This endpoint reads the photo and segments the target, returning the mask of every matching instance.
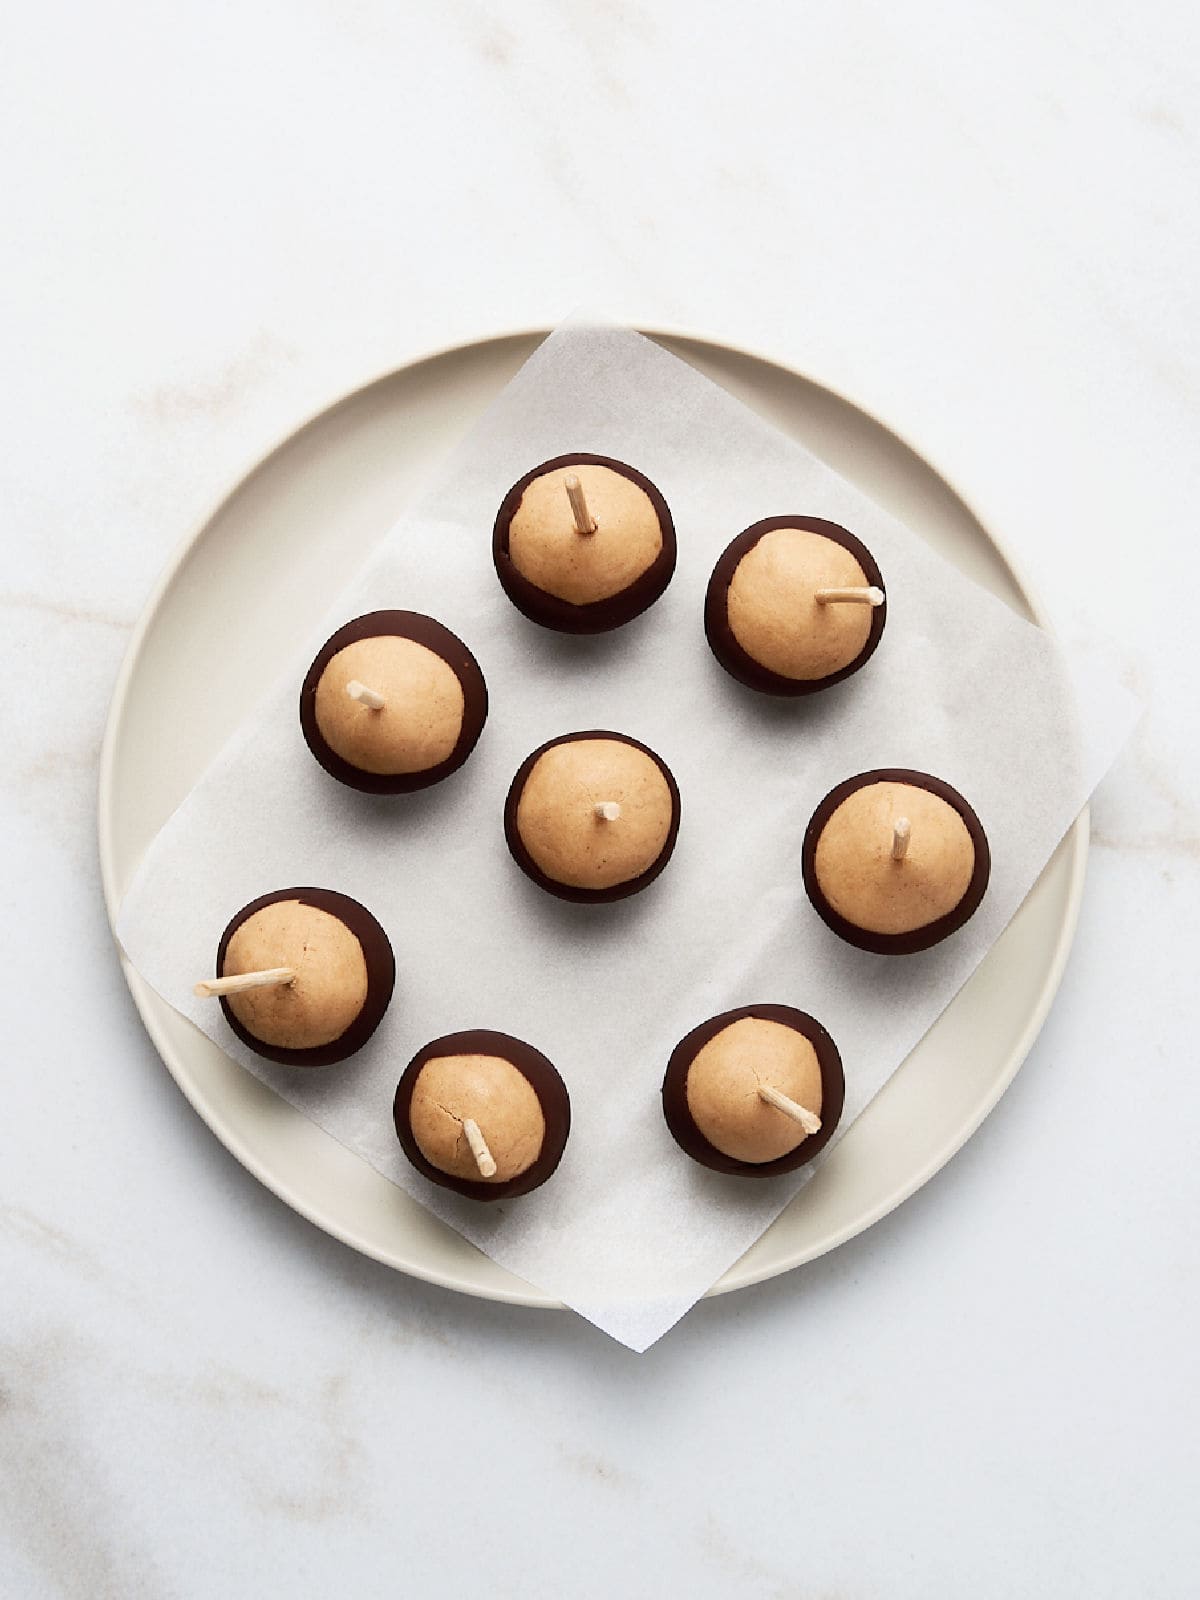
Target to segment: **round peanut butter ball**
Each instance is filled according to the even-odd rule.
[[[881,769],[858,775],[835,788],[819,805],[807,829],[803,852],[804,881],[811,901],[823,920],[847,942],[876,953],[911,953],[930,948],[965,924],[983,899],[990,873],[990,850],[981,823],[963,796],[943,780],[909,769]]]
[[[516,483],[503,500],[494,526],[493,554],[498,576],[509,598],[530,620],[561,632],[592,633],[607,631],[628,622],[658,600],[670,581],[676,561],[676,539],[670,511],[657,487],[633,467],[607,457],[573,453],[540,464]],[[570,479],[577,481],[591,531],[582,532],[567,489]]]
[[[750,526],[729,545],[714,569],[706,596],[705,625],[710,646],[719,663],[736,679],[762,692],[783,696],[799,696],[829,687],[860,669],[878,646],[887,616],[880,572],[868,549],[849,531],[823,519],[796,516],[770,518]],[[859,590],[863,600],[820,598],[827,590]]]
[[[764,1004],[721,1013],[692,1030],[673,1051],[663,1086],[664,1115],[671,1133],[683,1149],[700,1163],[720,1172],[754,1175],[783,1174],[811,1160],[828,1142],[842,1113],[844,1082],[840,1057],[828,1033],[808,1014],[787,1006]]]
[[[542,1185],[558,1166],[570,1129],[570,1100],[561,1076],[545,1056],[523,1041],[492,1030],[469,1030],[435,1039],[415,1055],[399,1082],[394,1103],[394,1120],[398,1138],[409,1160],[431,1181],[478,1200],[497,1200],[524,1194]]]
[[[562,898],[579,902],[613,901],[644,889],[663,870],[673,851],[679,827],[680,797],[674,778],[660,757],[640,742],[612,731],[594,730],[560,736],[534,752],[516,773],[505,806],[505,829],[508,846],[519,866],[539,886]]]
[[[384,611],[367,614],[340,628],[322,647],[305,678],[300,700],[300,722],[311,751],[327,772],[348,786],[375,793],[408,793],[441,781],[464,764],[477,742],[487,714],[487,693],[481,671],[466,645],[434,619],[415,612]]]
[[[219,978],[289,969],[294,975],[289,980],[220,996],[222,1008],[234,1033],[257,1054],[288,1065],[321,1066],[341,1061],[359,1049],[376,1029],[391,999],[395,975],[394,957],[386,933],[366,908],[348,896],[317,888],[293,888],[262,896],[239,911],[221,935],[215,969]]]

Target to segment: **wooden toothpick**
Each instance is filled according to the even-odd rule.
[[[802,1126],[806,1134],[813,1135],[820,1131],[822,1124],[818,1116],[769,1084],[759,1083],[758,1092],[761,1099],[791,1118]]]
[[[869,605],[874,608],[883,604],[885,597],[883,591],[877,587],[849,586],[845,587],[828,587],[818,588],[815,593],[816,602],[823,605],[830,603],[852,603]]]
[[[278,968],[227,976],[199,982],[194,986],[194,994],[201,998],[211,998],[261,987],[290,984],[296,977],[295,969],[287,967]]]
[[[382,710],[385,706],[385,700],[376,692],[357,680],[350,680],[346,686],[346,691],[349,697],[375,711]]]
[[[893,831],[893,839],[891,853],[892,861],[901,862],[905,859],[910,840],[911,828],[909,820],[905,817],[900,817],[895,820]]]
[[[572,473],[565,476],[564,484],[571,507],[576,531],[582,535],[591,535],[597,531],[597,525],[591,516],[587,506],[582,486],[577,475]]]
[[[600,821],[614,822],[621,817],[621,806],[615,802],[599,802],[593,808],[595,817]]]
[[[489,1178],[495,1175],[497,1168],[496,1163],[488,1147],[481,1130],[474,1119],[463,1119],[463,1130],[480,1174],[484,1178]]]

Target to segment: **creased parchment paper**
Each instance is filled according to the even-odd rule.
[[[1116,752],[1133,718],[1128,696],[1092,675],[1079,702],[1052,641],[948,565],[892,516],[678,359],[626,329],[569,326],[550,337],[504,391],[311,638],[299,638],[288,668],[155,839],[122,906],[118,937],[152,987],[291,1103],[516,1274],[556,1296],[635,1351],[647,1348],[751,1245],[808,1175],[745,1182],[701,1170],[675,1147],[661,1117],[659,1090],[669,1051],[690,1027],[717,1011],[762,1000],[793,1004],[820,1017],[841,1048],[848,1086],[840,1138],[949,1002],[1012,916]],[[878,958],[846,947],[816,918],[801,887],[800,845],[811,810],[837,781],[878,766],[912,766],[939,774],[969,797],[990,836],[994,873],[980,912],[952,940],[918,957]],[[476,753],[454,778],[415,797],[368,797],[341,788],[318,767],[302,741],[296,709],[301,676],[327,633],[358,613],[387,606],[428,611],[469,642],[490,686],[491,713]],[[234,1040],[216,1003],[192,998],[192,983],[212,972],[217,936],[239,906],[268,890],[312,883],[356,896],[382,921],[396,949],[399,981],[389,1014],[367,1049],[340,1068],[290,1072],[264,1063]],[[659,485],[673,511],[679,539],[678,573],[663,599],[635,623],[603,637],[561,637],[526,622],[499,589],[489,549],[495,509],[508,487],[536,462],[574,449],[608,454],[636,465]],[[739,687],[714,663],[702,631],[703,592],[714,561],[735,533],[760,517],[793,512],[827,517],[854,530],[876,554],[887,589],[890,615],[880,648],[864,671],[816,698],[780,704]],[[682,826],[673,862],[649,891],[613,906],[574,906],[549,898],[520,875],[503,842],[502,808],[512,774],[531,749],[562,731],[610,727],[644,740],[667,760],[682,789]],[[408,1167],[391,1130],[391,1101],[402,1067],[429,1038],[466,1027],[494,1027],[531,1041],[558,1065],[572,1094],[573,1132],[557,1175],[539,1191],[504,1205],[478,1206],[428,1184]]]

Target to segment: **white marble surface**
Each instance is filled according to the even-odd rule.
[[[1196,736],[1200,365],[1200,35],[1185,4],[818,6],[601,3],[396,6],[384,0],[84,5],[51,0],[7,14],[0,107],[4,516],[5,766],[0,778],[8,1034],[0,1154],[0,1593],[33,1600],[252,1595],[732,1596],[1185,1595],[1195,1593],[1197,1054],[1190,1004],[1200,882]],[[1084,921],[1058,1005],[1018,1081],[964,1152],[915,1199],[856,1242],[786,1279],[700,1308],[643,1359],[570,1318],[474,1303],[401,1279],[325,1238],[264,1193],[197,1123],[144,1037],[111,955],[93,846],[95,766],[105,704],[133,620],[166,553],[250,458],[341,388],[443,342],[556,318],[580,302],[756,347],[845,387],[920,444],[1007,534],[1066,635],[1103,652],[1148,702],[1141,732],[1099,797]]]

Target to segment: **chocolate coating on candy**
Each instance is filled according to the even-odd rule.
[[[631,737],[606,730],[585,730],[561,736],[536,749],[516,772],[506,800],[504,815],[505,838],[515,861],[532,881],[556,897],[578,903],[606,903],[627,897],[650,885],[664,869],[675,847],[680,823],[680,794],[670,769],[653,750]],[[596,886],[565,882],[546,869],[552,853],[542,849],[542,861],[536,859],[523,830],[547,814],[553,822],[555,806],[539,793],[536,818],[521,806],[529,780],[544,756],[552,755],[563,747],[593,741],[627,746],[653,765],[656,784],[661,777],[661,796],[647,795],[639,780],[641,761],[629,776],[642,793],[616,787],[611,778],[601,778],[592,794],[573,773],[569,789],[572,803],[571,817],[565,818],[562,837],[554,841],[554,857],[566,856],[578,850],[576,877],[593,876],[593,850],[603,849],[607,830],[639,827],[638,841],[653,851],[645,865],[625,879]],[[613,799],[629,809],[629,814],[612,823],[594,818],[593,804]],[[632,810],[639,798],[653,806],[656,813],[642,824]]]
[[[362,792],[395,794],[413,792],[438,783],[462,766],[475,747],[487,716],[488,696],[482,673],[469,648],[449,630],[429,616],[409,611],[389,610],[366,614],[344,625],[321,647],[306,676],[300,694],[300,722],[305,739],[319,764],[337,780]],[[333,748],[320,723],[319,690],[327,667],[343,652],[366,641],[390,638],[410,641],[447,664],[462,692],[461,719],[457,734],[444,757],[434,748],[432,765],[416,771],[373,771],[357,765]],[[350,715],[361,719],[369,731],[372,720],[406,716],[403,705],[377,712],[350,702]],[[438,694],[437,727],[426,741],[428,748],[443,736],[448,710],[444,695]],[[429,683],[437,690],[444,688],[444,677],[430,676]]]
[[[676,566],[677,542],[671,513],[659,489],[632,466],[604,456],[576,452],[548,460],[524,475],[507,493],[498,511],[493,534],[493,557],[499,579],[510,600],[529,620],[557,631],[582,634],[603,632],[619,627],[649,608],[666,590]],[[657,519],[660,541],[656,554],[617,591],[583,603],[542,588],[520,569],[510,548],[512,527],[528,488],[537,480],[558,471],[590,467],[602,468],[627,480],[646,496]],[[607,542],[603,506],[593,485],[588,502],[598,525],[596,534],[582,535],[575,531],[565,490],[562,494],[562,529],[566,557],[556,587],[574,590],[582,575],[570,572],[572,555],[586,562],[591,571],[582,581],[595,583],[597,567],[613,547]],[[586,495],[590,492],[586,471],[579,474]],[[583,543],[591,547],[585,551],[578,549]]]
[[[811,600],[813,630],[821,629],[828,637],[828,646],[837,649],[839,634],[850,639],[853,657],[834,670],[817,677],[790,677],[755,658],[736,634],[731,619],[731,590],[740,565],[766,536],[789,529],[814,534],[845,551],[861,571],[861,580],[851,570],[836,580],[836,586],[860,584],[882,588],[883,582],[879,567],[862,541],[849,531],[825,519],[802,516],[784,516],[765,519],[750,526],[731,542],[714,567],[707,591],[705,606],[705,632],[716,659],[735,679],[765,694],[793,697],[813,693],[842,681],[863,667],[878,646],[886,621],[887,601],[874,608],[835,602],[824,607]],[[812,587],[835,586],[834,581],[822,578]],[[739,624],[745,635],[749,618]]]
[[[426,1044],[412,1059],[398,1083],[393,1109],[395,1128],[405,1154],[416,1169],[434,1183],[474,1199],[489,1201],[508,1199],[532,1191],[546,1181],[558,1167],[570,1130],[570,1100],[565,1084],[552,1063],[531,1045],[501,1032],[477,1028],[447,1035]],[[545,1127],[537,1154],[516,1176],[501,1180],[469,1179],[434,1165],[422,1150],[412,1128],[413,1098],[424,1068],[431,1062],[463,1057],[497,1058],[511,1064],[533,1090]],[[487,1124],[483,1119],[480,1129],[487,1139]]]
[[[876,769],[858,775],[836,786],[817,807],[807,828],[802,853],[803,880],[814,909],[834,932],[856,947],[878,954],[914,954],[932,947],[956,931],[972,916],[984,897],[990,876],[990,848],[979,818],[964,797],[945,781],[912,769]],[[897,785],[929,794],[949,807],[968,838],[973,855],[962,869],[954,839],[949,857],[943,850],[936,870],[953,874],[948,887],[961,886],[961,894],[946,912],[896,932],[860,926],[833,903],[821,872],[829,872],[829,863],[822,860],[820,849],[823,833],[839,808],[861,791],[875,785]],[[890,830],[884,825],[869,857],[864,859],[864,871],[872,876],[869,903],[883,914],[871,916],[873,921],[887,920],[894,927],[906,905],[919,917],[930,904],[930,896],[945,892],[947,884],[913,882],[907,901],[890,908],[878,888],[894,877],[898,887],[905,887],[900,873],[921,871],[920,823],[916,824],[906,860],[892,863]]]
[[[382,927],[366,908],[348,896],[321,888],[301,887],[277,891],[250,902],[231,919],[218,944],[215,969],[218,976],[226,976],[226,959],[232,939],[248,921],[265,908],[292,901],[335,918],[346,927],[361,949],[366,978],[365,993],[360,1008],[336,1038],[307,1048],[291,1048],[256,1037],[242,1018],[251,1014],[253,996],[266,991],[247,991],[239,995],[220,996],[220,1004],[231,1029],[243,1043],[264,1058],[289,1066],[318,1067],[340,1062],[361,1048],[377,1028],[391,999],[395,978],[395,963],[391,945]],[[268,965],[287,966],[296,964],[291,950],[284,950]]]
[[[840,1056],[830,1035],[811,1015],[787,1005],[759,1004],[724,1012],[700,1024],[683,1038],[672,1053],[662,1087],[663,1111],[669,1130],[682,1149],[699,1163],[721,1173],[766,1177],[790,1172],[812,1160],[825,1147],[838,1125],[844,1105],[844,1076]],[[744,1161],[718,1148],[699,1130],[688,1097],[688,1075],[694,1063],[703,1050],[736,1024],[748,1019],[778,1024],[799,1033],[811,1044],[820,1072],[821,1100],[818,1110],[821,1130],[800,1140],[794,1148],[774,1159],[763,1161]],[[784,1116],[763,1104],[763,1118]]]

